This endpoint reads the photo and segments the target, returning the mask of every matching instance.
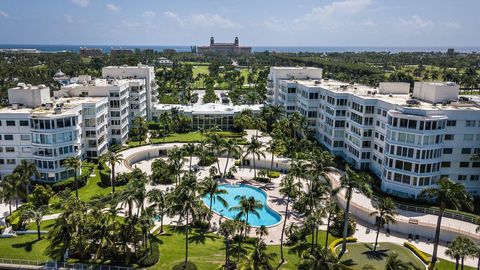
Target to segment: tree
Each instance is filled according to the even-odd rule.
[[[386,270],[413,270],[415,269],[414,265],[410,262],[404,262],[399,258],[397,253],[391,253],[388,257],[386,263]]]
[[[289,214],[288,209],[289,204],[291,200],[295,200],[299,194],[299,192],[301,189],[301,183],[297,182],[295,182],[293,177],[289,174],[287,174],[282,180],[280,184],[280,194],[287,198],[286,199],[285,214],[280,241],[280,243],[281,263],[285,262],[284,261],[283,247],[283,243],[285,231],[285,229]]]
[[[22,182],[25,183],[25,187],[26,191],[25,194],[28,196],[29,192],[30,181],[33,177],[38,178],[40,177],[40,174],[37,169],[35,162],[34,162],[30,160],[22,159],[19,164],[20,165],[17,165],[13,171],[19,173],[23,179]]]
[[[329,237],[330,233],[330,227],[333,217],[335,216],[339,209],[338,204],[334,201],[332,200],[330,200],[326,203],[325,208],[325,212],[327,216],[327,219],[325,243],[324,247],[327,248],[328,244]]]
[[[6,175],[2,181],[0,181],[1,182],[8,182],[4,185],[8,188],[6,189],[11,188],[13,192],[13,194],[15,198],[15,208],[18,209],[18,202],[19,198],[25,198],[27,197],[26,193],[24,193],[25,189],[24,188],[25,185],[24,180],[29,180],[25,178],[24,178],[18,173],[13,173],[9,175]]]
[[[197,150],[195,144],[191,143],[187,143],[187,144],[183,146],[183,148],[184,152],[188,154],[189,158],[189,170],[191,173],[192,169],[192,159],[194,154]]]
[[[445,253],[448,256],[455,259],[456,265],[456,270],[458,270],[460,264],[462,270],[464,269],[464,259],[471,256],[472,257],[476,256],[478,249],[476,244],[470,239],[466,237],[462,236],[458,236],[449,246]]]
[[[248,270],[273,270],[274,268],[271,263],[271,260],[275,257],[275,253],[268,253],[266,244],[262,241],[257,240],[254,245],[254,247],[250,253],[246,257],[242,265],[241,269]]]
[[[115,166],[116,164],[120,164],[124,159],[123,160],[123,155],[118,153],[119,154],[112,152],[108,151],[102,156],[101,157],[101,162],[104,162],[109,164],[111,169],[111,178],[112,194],[116,193],[115,192]]]
[[[254,171],[254,178],[257,178],[256,167],[256,159],[260,159],[260,157],[266,158],[265,157],[265,155],[262,149],[263,144],[256,138],[252,136],[251,140],[247,146],[246,145],[245,154],[244,158],[245,157],[249,155],[253,155],[252,156]]]
[[[175,176],[176,187],[177,185],[178,187],[178,183],[181,177],[182,169],[185,162],[184,157],[184,152],[182,149],[175,146],[175,147],[167,151],[167,156],[170,161],[171,169],[172,167],[172,172]]]
[[[162,112],[159,117],[159,121],[162,126],[163,132],[162,136],[163,138],[163,142],[165,142],[165,138],[166,138],[170,130],[171,125],[172,123],[172,119],[168,112]]]
[[[322,247],[315,246],[311,249],[309,249],[302,253],[302,260],[298,268],[298,269],[303,270],[315,270],[322,269],[337,270],[341,270],[348,269],[344,263],[339,261],[341,260],[333,254],[326,248]]]
[[[233,236],[238,229],[239,226],[238,221],[232,220],[227,220],[221,224],[219,229],[219,233],[224,237],[226,247],[225,248],[225,269],[231,269],[230,258],[230,241]]]
[[[340,184],[338,188],[334,190],[334,194],[336,194],[341,190],[345,190],[345,195],[346,204],[344,217],[343,234],[342,248],[339,257],[341,257],[346,251],[346,247],[347,241],[346,241],[348,230],[349,215],[350,205],[351,199],[354,191],[357,191],[369,198],[372,192],[369,183],[371,182],[371,178],[366,174],[359,174],[354,171],[347,166],[345,173],[341,176],[340,180]]]
[[[132,125],[130,130],[131,138],[135,140],[140,142],[140,143],[144,142],[147,138],[148,128],[148,126],[143,117],[137,116],[132,121]]]
[[[236,144],[234,140],[235,139],[227,138],[224,143],[224,150],[227,154],[227,158],[224,169],[223,176],[224,178],[226,174],[229,162],[229,160],[232,156],[235,157],[239,155],[240,155],[241,149],[241,147]]]
[[[268,236],[268,230],[265,225],[262,225],[255,230],[256,235],[260,238],[260,241],[263,241],[263,237],[266,236]]]
[[[240,220],[245,217],[245,225],[249,227],[248,221],[250,213],[260,218],[258,211],[259,210],[263,209],[263,204],[252,196],[248,197],[244,195],[240,196],[241,195],[237,195],[234,199],[239,200],[239,204],[238,206],[234,206],[229,209],[232,211],[238,211],[238,212],[235,218]],[[247,235],[247,230],[245,230],[245,238]]]
[[[456,210],[462,209],[462,206],[469,209],[473,209],[473,200],[471,196],[465,188],[463,184],[454,182],[450,179],[446,177],[442,177],[437,183],[436,187],[429,188],[422,190],[419,196],[421,198],[427,198],[431,200],[436,200],[439,205],[439,213],[436,228],[434,242],[434,247],[431,262],[431,268],[434,269],[437,259],[437,254],[439,241],[440,237],[441,225],[442,219],[445,209],[449,206]]]
[[[228,193],[226,189],[221,189],[217,181],[210,177],[206,177],[203,181],[199,183],[199,190],[200,196],[209,198],[209,208],[210,218],[213,214],[212,209],[212,204],[217,200],[221,203],[222,203],[224,207],[225,207],[229,206],[228,205],[227,201],[221,196]]]
[[[40,230],[41,228],[41,223],[43,219],[43,217],[46,212],[48,208],[48,206],[41,206],[36,209],[27,209],[24,211],[22,213],[24,219],[30,219],[34,221],[36,225],[37,229],[37,240],[39,241],[41,238]]]
[[[34,189],[30,195],[30,201],[35,207],[39,207],[43,205],[48,205],[51,198],[51,197],[55,195],[55,194],[50,186],[35,185]]]
[[[64,165],[69,169],[73,169],[74,171],[74,176],[75,192],[77,200],[79,198],[78,191],[78,179],[77,174],[78,176],[78,171],[81,167],[81,163],[82,165],[80,158],[75,156],[71,156],[66,159]]]
[[[158,189],[152,189],[147,193],[148,201],[153,204],[157,207],[158,215],[160,215],[160,233],[163,233],[163,223],[165,212],[166,206],[167,208],[167,197],[166,192]]]
[[[273,167],[274,161],[275,156],[276,156],[280,155],[284,153],[286,149],[285,148],[284,142],[281,140],[275,139],[271,139],[273,140],[270,140],[266,149],[271,155],[270,171],[273,171]]]
[[[12,200],[15,196],[16,198],[15,183],[11,180],[14,180],[10,177],[6,176],[1,182],[0,180],[0,201],[9,205],[9,213],[11,216],[12,212]]]
[[[384,224],[395,223],[395,217],[397,214],[395,202],[390,198],[386,197],[388,198],[383,198],[379,199],[378,203],[373,205],[376,210],[371,213],[370,212],[370,216],[374,216],[376,217],[377,227],[377,231],[375,240],[374,249],[373,251],[376,252],[380,230],[381,228]]]

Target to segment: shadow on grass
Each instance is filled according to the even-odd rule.
[[[372,260],[376,260],[380,261],[385,259],[388,255],[389,249],[378,249],[375,251],[373,251],[373,247],[372,246],[368,244],[364,244],[363,246],[369,250],[361,253],[362,255],[366,255],[368,259]],[[379,247],[378,245],[377,248]]]
[[[192,262],[188,261],[187,263],[183,262],[177,264],[172,267],[172,270],[196,270],[199,268]]]
[[[32,250],[32,245],[41,240],[36,239],[35,240],[27,242],[14,244],[11,246],[14,248],[22,248],[27,252],[31,252]]]

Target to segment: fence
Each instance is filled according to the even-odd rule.
[[[51,261],[48,262],[36,260],[10,259],[0,258],[0,268],[17,269],[36,269],[55,270],[59,269],[66,270],[134,270],[134,268],[118,266],[100,265],[89,264],[77,263],[71,263]]]
[[[14,265],[33,266],[38,266],[39,268],[43,266],[46,263],[41,261],[36,260],[32,260],[16,259],[10,259],[0,258],[0,265]]]

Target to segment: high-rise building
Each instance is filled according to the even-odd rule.
[[[369,169],[381,179],[383,191],[399,196],[408,197],[417,197],[422,190],[435,184],[440,177],[445,176],[465,185],[466,189],[475,194],[480,194],[480,162],[471,160],[472,155],[480,152],[480,101],[478,97],[459,96],[459,86],[449,82],[416,82],[412,93],[409,83],[380,83],[378,88],[326,79],[322,79],[322,70],[317,68],[291,68],[273,67],[270,71],[267,85],[268,103],[283,106],[287,113],[298,112],[307,117],[318,141],[335,155],[340,156],[357,169]]]
[[[209,46],[201,46],[197,47],[197,50],[198,54],[204,54],[208,52],[227,54],[250,54],[251,52],[251,47],[241,46],[239,45],[239,41],[238,37],[235,37],[234,43],[216,43],[214,39],[214,37],[211,37]]]

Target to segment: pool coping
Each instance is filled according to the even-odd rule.
[[[256,228],[260,228],[261,226],[265,226],[266,228],[270,228],[275,227],[279,225],[284,221],[285,217],[280,213],[271,207],[269,205],[269,194],[260,188],[252,185],[246,184],[236,184],[226,183],[224,184],[220,184],[219,186],[225,185],[236,186],[247,186],[255,189],[258,190],[263,193],[266,197],[266,199],[265,204],[267,208],[280,216],[280,218],[279,222],[275,223],[276,224],[266,226],[266,225],[257,226],[255,225],[248,225],[247,223],[248,226]],[[222,217],[226,218],[230,220],[235,220],[233,219],[221,214],[213,209],[211,211],[216,214],[220,217]],[[204,205],[208,208],[209,207],[202,198],[202,201]]]

